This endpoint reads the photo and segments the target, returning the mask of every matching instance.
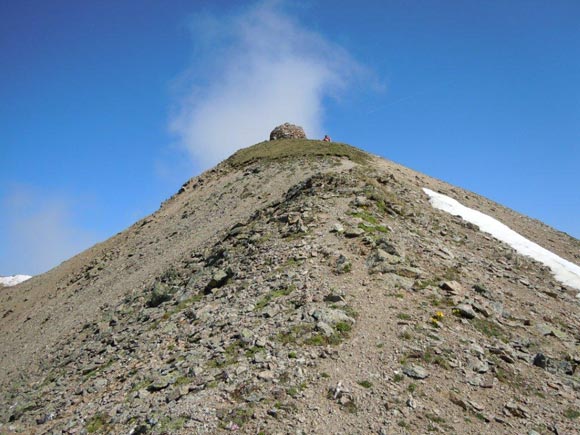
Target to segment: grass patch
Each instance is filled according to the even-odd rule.
[[[493,322],[486,319],[475,318],[471,322],[475,329],[487,336],[497,338],[503,341],[506,338],[504,330],[500,326]]]
[[[287,288],[272,291],[261,298],[257,302],[254,309],[255,311],[259,311],[266,307],[272,300],[285,296],[289,295],[295,290],[295,286],[292,285]]]
[[[379,225],[368,225],[364,223],[358,223],[358,228],[368,233],[380,232],[381,233],[388,233],[389,231],[386,227]]]
[[[351,216],[359,218],[373,225],[379,224],[379,220],[371,214],[365,211],[357,211],[359,212],[355,212],[351,213]]]
[[[364,380],[356,382],[361,386],[368,389],[372,387],[373,385],[370,381],[366,380]]]
[[[564,412],[564,416],[569,419],[574,420],[579,418],[580,416],[580,411],[576,409],[569,408]]]
[[[284,344],[294,344],[298,343],[302,336],[306,336],[308,333],[312,332],[313,326],[309,324],[300,324],[292,326],[289,330],[284,332],[280,332],[275,338],[279,343]]]
[[[409,429],[410,427],[410,426],[406,421],[402,420],[401,420],[396,424],[400,427],[405,429]]]
[[[440,277],[436,277],[428,279],[418,280],[414,283],[414,288],[418,290],[422,290],[428,287],[438,287],[440,281]],[[431,302],[432,306],[438,306],[440,300],[434,295],[430,295],[429,298]]]
[[[459,281],[461,272],[458,267],[452,266],[454,267],[448,267],[445,271],[443,275],[443,279],[450,281]]]
[[[399,313],[397,316],[398,319],[403,320],[411,320],[411,315],[410,315],[406,313]]]
[[[401,382],[404,378],[404,375],[399,373],[398,373],[394,375],[393,380],[393,381],[397,383]]]
[[[305,340],[304,341],[304,345],[317,346],[336,345],[340,344],[343,340],[344,336],[338,333],[328,336],[321,334],[317,334],[313,335]]]
[[[165,417],[160,420],[158,424],[158,428],[162,433],[164,432],[171,433],[179,430],[183,428],[187,420],[185,417],[179,417],[173,418],[169,417]]]
[[[508,385],[517,390],[523,389],[525,381],[521,374],[515,373],[511,368],[499,366],[495,368],[495,374],[499,382]]]
[[[224,422],[226,421],[234,423],[240,427],[242,427],[251,419],[254,412],[253,408],[238,408],[233,410],[226,416],[223,417]]]
[[[89,433],[94,433],[102,431],[108,431],[108,415],[101,413],[97,413],[87,421],[85,429]]]
[[[112,358],[105,363],[84,374],[83,378],[84,380],[85,381],[95,376],[103,371],[109,367],[113,364],[115,360]]]
[[[399,338],[403,339],[404,340],[410,340],[414,337],[413,336],[409,331],[405,331],[400,334],[399,333]]]
[[[321,333],[314,333],[313,331],[314,325],[306,324],[295,325],[287,331],[279,333],[276,337],[276,341],[284,345],[293,344],[313,346],[338,345],[345,339],[349,337],[349,333],[352,328],[350,324],[346,322],[340,322],[335,325],[335,333],[330,336],[327,336]]]
[[[152,381],[147,379],[146,379],[139,382],[133,384],[130,391],[133,393],[140,390],[145,388],[152,384]]]
[[[434,414],[428,413],[425,415],[427,419],[435,423],[441,424],[445,423],[446,420],[443,418]]]
[[[335,328],[338,332],[343,334],[346,333],[350,332],[352,328],[350,323],[344,322],[338,322],[335,326]]]
[[[403,293],[399,292],[388,292],[390,293],[385,293],[385,296],[390,297],[394,297],[398,299],[402,299],[405,297]]]
[[[365,164],[370,158],[368,154],[356,148],[349,145],[337,142],[324,142],[319,140],[297,139],[283,139],[272,141],[265,141],[244,149],[239,150],[225,161],[232,167],[241,167],[253,162],[260,160],[272,161],[292,157],[312,157],[328,156],[345,157],[359,164]]]

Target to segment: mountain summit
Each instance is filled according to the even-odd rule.
[[[390,434],[435,432],[465,434],[495,433],[518,434],[577,433],[580,416],[580,321],[577,289],[557,280],[549,267],[518,251],[467,220],[432,206],[428,192],[440,194],[494,219],[574,266],[580,259],[580,241],[475,194],[434,179],[345,144],[301,139],[280,139],[242,149],[216,167],[188,181],[152,215],[46,273],[12,287],[0,288],[0,433],[53,434],[208,434],[232,432],[254,434]]]

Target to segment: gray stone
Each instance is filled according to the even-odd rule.
[[[316,329],[321,332],[327,337],[333,336],[334,332],[334,331],[332,327],[326,323],[322,321],[318,321],[316,325]]]
[[[470,367],[474,372],[481,373],[485,373],[489,371],[489,364],[485,361],[475,360],[470,363]]]
[[[428,377],[429,375],[428,371],[426,369],[419,365],[413,364],[412,364],[405,366],[403,369],[403,373],[412,378],[419,379],[424,379]]]
[[[345,256],[341,254],[338,258],[336,262],[335,269],[337,273],[341,274],[345,273],[350,272],[352,268],[352,264],[351,263]]]
[[[461,284],[455,281],[446,281],[441,284],[440,287],[442,289],[453,295],[461,296],[465,294],[465,290]]]
[[[270,381],[274,380],[275,376],[275,373],[271,370],[265,370],[257,374],[258,379],[263,380]]]
[[[365,232],[363,229],[356,227],[358,228],[350,228],[346,230],[345,229],[344,235],[349,238],[354,238],[362,236]]]
[[[207,293],[211,292],[213,289],[221,287],[226,284],[230,276],[227,272],[221,269],[219,269],[214,272],[210,281],[206,286],[205,291]]]
[[[344,232],[345,230],[343,226],[339,223],[335,223],[332,228],[331,231],[331,232],[335,232],[339,234],[345,233]]]
[[[163,376],[165,377],[160,377],[155,379],[146,389],[150,392],[154,392],[162,390],[166,388],[175,381],[174,380],[173,378],[169,376]]]
[[[466,303],[463,303],[458,305],[454,308],[456,309],[461,317],[469,319],[472,319],[476,317],[476,314],[471,305]]]
[[[253,340],[254,335],[253,334],[249,329],[245,328],[244,328],[240,331],[239,336],[240,340],[244,343],[248,344],[252,342]]]
[[[354,324],[355,320],[347,315],[344,311],[338,309],[324,308],[323,309],[312,311],[311,316],[316,320],[331,325],[335,325],[340,322],[344,322]]]

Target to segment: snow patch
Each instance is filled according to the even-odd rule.
[[[31,276],[25,275],[12,275],[14,276],[10,276],[4,277],[0,276],[0,286],[3,286],[2,285],[7,287],[16,285],[31,278]]]
[[[550,251],[527,239],[504,224],[485,214],[465,206],[454,199],[426,188],[422,189],[430,198],[430,202],[433,207],[454,215],[458,215],[467,221],[478,226],[480,230],[489,233],[497,239],[508,244],[521,254],[528,256],[542,263],[550,268],[555,278],[565,285],[580,290],[580,267],[573,263],[562,258]],[[576,296],[580,299],[580,293]]]

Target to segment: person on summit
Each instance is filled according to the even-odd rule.
[[[323,141],[326,142],[331,142],[331,138],[327,135],[325,135]]]

